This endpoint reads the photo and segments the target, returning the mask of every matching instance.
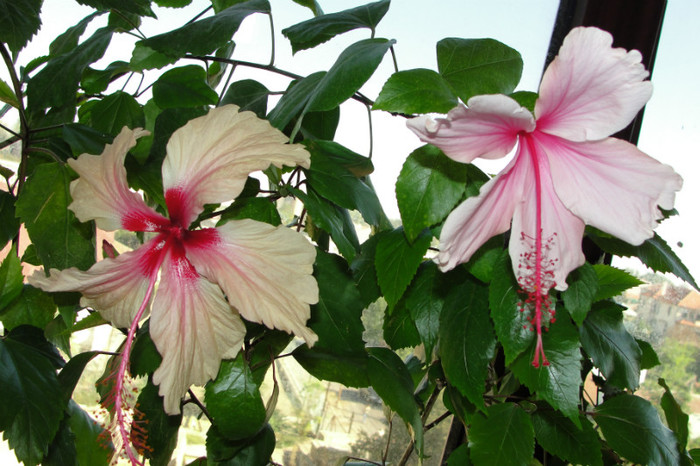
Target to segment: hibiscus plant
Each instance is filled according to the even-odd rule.
[[[374,390],[396,422],[404,422],[411,436],[403,460],[427,461],[425,432],[450,419],[456,440],[444,453],[450,464],[616,464],[694,464],[688,448],[688,419],[663,381],[664,399],[650,401],[636,395],[641,371],[659,363],[652,347],[625,330],[622,307],[612,299],[641,281],[610,264],[612,255],[636,256],[654,270],[672,273],[697,287],[685,266],[653,230],[672,210],[682,177],[630,143],[611,136],[628,125],[650,97],[652,85],[638,52],[613,47],[611,34],[596,28],[573,28],[543,75],[538,92],[515,92],[523,65],[517,50],[491,39],[447,38],[437,43],[438,70],[394,68],[375,97],[359,91],[402,44],[375,35],[391,0],[325,14],[317,1],[293,0],[307,9],[309,19],[283,29],[284,45],[272,41],[272,60],[255,63],[234,58],[235,34],[249,15],[270,17],[262,36],[275,33],[271,1],[214,0],[181,27],[147,38],[138,28],[158,7],[183,8],[190,0],[78,0],[95,11],[52,40],[47,55],[26,58],[22,52],[41,26],[41,0],[0,0],[0,49],[9,80],[0,83],[5,148],[15,148],[17,163],[0,161],[0,247],[4,247],[0,272],[0,431],[23,464],[169,464],[186,407],[208,421],[206,456],[191,464],[268,465],[278,439],[270,423],[279,390],[275,360],[289,356],[318,380]],[[342,105],[349,103],[374,111],[404,122],[400,130],[427,143],[410,154],[356,153],[335,141]],[[311,49],[358,28],[368,35],[345,48],[327,70],[296,75],[275,65],[274,48]],[[378,178],[371,157],[405,160],[395,186],[400,220],[389,220],[369,176]],[[88,411],[72,398],[89,362],[102,359],[107,369],[96,383],[101,411]],[[115,350],[72,351],[71,340],[92,328],[112,325],[124,338]],[[383,345],[369,345],[363,338],[363,310],[382,302]],[[111,42],[125,35],[136,36],[122,60],[98,64]],[[285,80],[273,90],[254,79],[238,79],[239,69],[254,69]],[[483,173],[472,160],[511,158],[495,177]],[[361,460],[368,464],[386,464],[386,447]],[[117,247],[113,232],[128,231],[135,244]],[[261,396],[262,383],[273,384],[272,396]],[[445,414],[432,413],[438,399],[446,408]],[[370,138],[403,137],[370,132]],[[584,255],[583,242],[595,251]]]

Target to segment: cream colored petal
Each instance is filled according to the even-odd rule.
[[[78,292],[82,294],[81,305],[98,310],[104,318],[110,321],[117,327],[128,327],[131,323],[144,299],[151,274],[156,273],[149,264],[149,257],[157,251],[157,243],[152,242],[134,251],[124,253],[114,259],[106,259],[96,263],[87,272],[72,268],[61,270],[52,269],[48,278],[41,269],[27,279],[31,285],[49,292]]]
[[[229,301],[245,319],[295,334],[311,345],[317,340],[317,336],[305,325],[310,316],[310,305],[318,302],[318,286],[312,274],[316,254],[314,246],[300,234],[284,227],[276,227],[260,222],[246,219],[231,221],[213,231],[210,242],[200,241],[187,244],[187,255],[199,272],[210,280],[219,284],[226,294]]]
[[[140,195],[130,190],[127,183],[124,161],[129,150],[135,146],[137,138],[149,133],[141,129],[131,130],[126,127],[116,136],[112,144],[107,145],[100,156],[83,154],[76,159],[72,159],[67,162],[80,176],[71,183],[70,189],[73,202],[69,207],[80,221],[85,222],[94,220],[99,228],[106,230],[127,229],[133,231],[155,231],[155,225],[166,220],[146,205]]]
[[[160,366],[153,375],[153,382],[159,386],[159,394],[164,397],[164,409],[169,414],[179,414],[181,400],[191,385],[202,385],[217,375],[221,360],[235,357],[240,349],[246,332],[245,327],[237,313],[227,302],[220,288],[197,274],[187,259],[170,257],[164,264],[159,287],[154,300],[150,325],[150,334],[163,359]]]
[[[248,175],[252,172],[265,169],[272,165],[279,167],[300,165],[307,168],[310,163],[310,155],[301,145],[286,143],[289,138],[250,111],[240,112],[235,104],[212,109],[207,115],[192,120],[172,134],[167,146],[167,153],[162,169],[164,188],[171,218],[186,227],[201,211],[204,204],[222,202],[234,199],[241,191]]]

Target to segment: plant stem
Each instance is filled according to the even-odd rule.
[[[212,419],[206,408],[196,396],[191,389],[188,389],[188,393],[190,397],[185,403],[189,402],[193,403],[199,407],[204,415],[208,418],[209,421],[213,423]]]
[[[27,149],[30,142],[30,135],[24,106],[22,89],[11,56],[3,43],[0,43],[0,51],[11,79],[15,95],[17,99],[18,105],[17,109],[19,113],[20,125],[20,130],[19,135],[21,142],[21,158],[18,170],[17,179],[17,188],[14,195],[19,196],[22,190],[26,173],[26,169],[28,153]],[[20,255],[20,248],[19,241],[20,233],[18,229],[16,236],[12,240],[18,256]]]

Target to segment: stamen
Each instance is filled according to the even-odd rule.
[[[545,355],[542,340],[542,326],[548,331],[548,325],[555,321],[553,309],[549,292],[556,284],[554,278],[554,271],[558,259],[550,257],[556,240],[556,233],[544,239],[542,224],[542,183],[539,165],[532,137],[521,134],[521,143],[527,146],[527,150],[531,159],[535,177],[536,207],[536,218],[535,237],[531,238],[523,232],[520,240],[527,245],[526,250],[520,257],[518,282],[522,291],[527,294],[526,300],[520,304],[520,311],[530,310],[530,329],[537,332],[536,345],[532,365],[537,368],[541,365],[546,366],[550,364]]]
[[[139,323],[150,301],[158,276],[159,269],[170,249],[167,243],[163,247],[152,251],[159,254],[150,273],[149,284],[142,302],[131,324],[119,358],[119,364],[112,376],[114,383],[102,405],[110,414],[111,422],[108,428],[115,450],[111,464],[116,464],[119,458],[125,456],[133,466],[143,466],[142,462],[136,457],[137,453],[141,454],[150,449],[147,445],[147,433],[144,426],[146,422],[136,404],[136,395],[137,391],[129,372],[130,353]]]

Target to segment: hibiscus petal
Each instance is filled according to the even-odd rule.
[[[509,251],[516,276],[521,287],[530,292],[536,291],[531,286],[537,262],[537,196],[534,169],[531,154],[532,149],[537,151],[538,168],[540,173],[541,245],[539,288],[545,291],[553,287],[564,291],[567,287],[566,279],[569,273],[586,262],[582,249],[582,240],[585,225],[583,221],[569,211],[556,195],[552,182],[554,175],[550,175],[547,159],[541,153],[542,148],[535,141],[533,145],[523,142],[518,164],[528,165],[529,179],[513,217],[512,230],[509,245]]]
[[[73,201],[69,207],[81,222],[94,220],[99,228],[106,230],[127,229],[133,231],[155,231],[156,227],[167,220],[146,205],[140,195],[130,190],[127,183],[124,161],[129,150],[135,146],[137,138],[149,133],[141,129],[131,130],[125,126],[110,145],[106,145],[101,157],[84,153],[76,159],[68,160],[68,164],[81,176],[72,182],[70,188]]]
[[[659,162],[640,151],[637,147],[625,141],[611,138],[596,142],[572,142],[549,136],[543,142],[548,157],[556,193],[567,208],[586,223],[628,242],[637,245],[651,237],[661,215],[657,205],[665,209],[672,209],[676,192],[682,187],[682,178],[670,167]]]
[[[407,121],[407,125],[421,140],[439,147],[447,156],[459,162],[468,163],[476,158],[495,159],[503,157],[512,150],[517,140],[517,134],[521,131],[531,132],[535,126],[534,119],[531,113],[509,97],[502,95],[485,95],[469,98],[468,107],[461,105],[451,110],[446,117],[434,120],[424,115]]]
[[[651,96],[652,84],[643,80],[649,75],[641,62],[641,54],[635,50],[629,51],[619,48],[612,48],[612,35],[599,29],[579,27],[572,30],[565,39],[557,57],[551,63],[544,74],[535,108],[538,129],[568,139],[578,141],[602,139],[626,127]]]
[[[314,246],[300,234],[284,227],[275,227],[261,222],[246,219],[231,221],[216,229],[197,231],[186,243],[187,255],[199,272],[210,280],[219,284],[226,294],[229,301],[245,319],[292,333],[304,339],[310,347],[318,337],[305,325],[310,316],[310,305],[318,302],[318,286],[312,274],[316,254]]]
[[[521,198],[525,183],[528,179],[527,165],[516,164],[517,157],[497,176],[483,185],[478,196],[469,198],[452,211],[442,227],[440,238],[440,252],[436,260],[442,271],[448,271],[460,264],[467,262],[483,243],[492,237],[509,229],[514,211]]]
[[[167,145],[167,154],[162,167],[163,182],[170,219],[186,228],[198,216],[206,203],[218,203],[234,199],[241,191],[249,173],[265,169],[272,165],[279,167],[300,165],[309,168],[310,156],[303,146],[286,143],[289,138],[250,111],[240,112],[235,104],[212,109],[207,115],[192,120],[183,127],[174,132]]]
[[[87,272],[72,268],[63,270],[51,269],[49,278],[43,271],[37,271],[27,279],[31,285],[49,292],[61,292],[74,291],[82,293],[81,305],[95,309],[106,319],[112,322],[114,326],[122,328],[129,327],[144,299],[150,276],[158,272],[155,268],[162,244],[157,238],[136,250],[124,253],[113,259],[105,259],[96,263]]]
[[[216,377],[222,359],[234,358],[239,351],[246,332],[245,327],[238,314],[228,303],[219,287],[198,275],[183,253],[175,253],[167,258],[164,262],[159,286],[153,303],[149,328],[151,337],[162,358],[161,366],[153,373],[153,382],[159,386],[159,394],[164,397],[164,410],[171,415],[180,413],[180,402],[191,385],[204,385],[207,381]]]

